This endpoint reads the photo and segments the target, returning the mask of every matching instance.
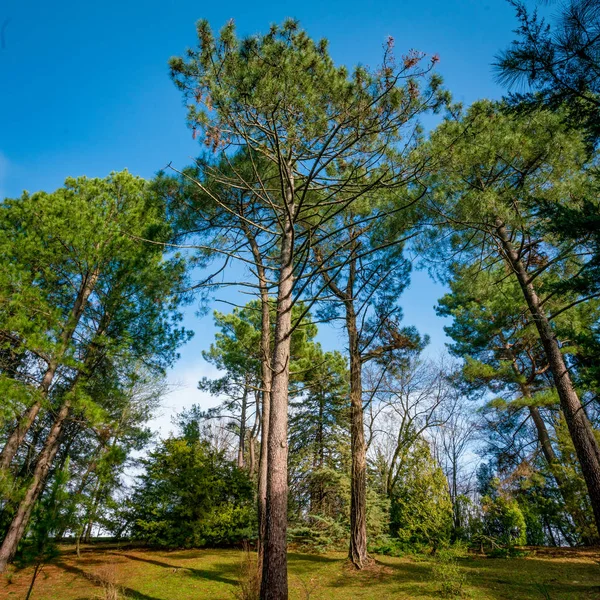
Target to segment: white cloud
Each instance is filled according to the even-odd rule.
[[[172,418],[178,413],[196,404],[206,409],[219,404],[220,399],[198,389],[198,383],[203,377],[216,378],[222,375],[217,369],[201,358],[196,364],[188,364],[184,367],[175,367],[168,377],[168,382],[170,390],[163,400],[157,414],[149,423],[152,430],[158,432],[161,438],[167,437],[171,431],[174,431],[175,427],[172,423]]]

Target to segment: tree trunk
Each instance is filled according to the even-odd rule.
[[[84,278],[68,319],[61,334],[61,343],[56,356],[49,364],[39,387],[41,398],[28,408],[19,420],[0,453],[0,469],[8,469],[15,455],[36,418],[41,408],[43,399],[47,397],[49,390],[57,370],[66,352],[83,313],[87,302],[97,282],[100,270],[96,269]]]
[[[90,543],[93,529],[93,526],[95,522],[99,504],[100,504],[100,500],[103,490],[102,485],[100,479],[98,479],[93,493],[92,500],[92,506],[91,506],[82,538],[83,538],[84,543]]]
[[[261,305],[261,383],[262,392],[261,438],[257,492],[258,538],[257,551],[259,568],[261,568],[266,534],[266,515],[268,464],[268,442],[272,377],[271,352],[271,323],[269,299],[269,286],[261,252],[255,236],[249,229],[245,221],[241,220],[240,225],[246,235],[250,245],[258,276]]]
[[[316,430],[316,436],[313,454],[313,478],[316,470],[322,471],[324,464],[324,408],[325,400],[322,393],[318,393],[318,399],[319,405]],[[312,481],[310,488],[310,512],[314,514],[323,514],[324,510],[324,499],[325,495],[323,481],[322,472],[320,472],[318,477]]]
[[[587,416],[575,390],[559,346],[549,321],[541,306],[540,301],[519,254],[514,249],[503,224],[498,222],[497,231],[505,256],[516,276],[538,331],[560,400],[561,405],[587,487],[595,518],[596,526],[600,533],[600,449]]]
[[[573,495],[572,491],[568,489],[568,484],[563,475],[560,462],[554,450],[546,425],[538,407],[530,404],[528,408],[536,429],[537,436],[542,452],[561,495],[564,501],[566,510],[570,515],[577,527],[582,531],[586,531],[586,519],[584,514],[578,509],[576,500]],[[504,347],[511,358],[512,365],[512,369],[518,379],[523,376],[517,363],[517,358],[511,346],[505,342]],[[526,381],[519,384],[522,396],[530,401],[532,397],[530,385]],[[584,539],[585,545],[590,545],[594,540]]]
[[[255,394],[255,417],[253,426],[249,438],[249,463],[248,468],[250,475],[254,478],[256,471],[256,446],[258,437],[260,433],[261,403],[262,393],[256,389]]]
[[[359,345],[356,317],[351,298],[346,303],[346,324],[349,342],[350,366],[350,410],[351,446],[352,469],[351,476],[351,499],[349,559],[358,570],[364,568],[370,561],[367,550],[366,509],[366,448],[364,434],[362,397],[362,364]]]
[[[248,382],[246,381],[245,387],[242,398],[240,425],[238,444],[238,450],[237,465],[240,469],[244,468],[245,464],[244,456],[245,452],[246,424],[247,401],[248,397]]]
[[[580,532],[585,532],[587,528],[586,516],[579,509],[577,501],[569,487],[568,483],[563,475],[560,462],[553,449],[546,425],[539,411],[538,407],[530,406],[530,413],[534,422],[542,452],[558,488],[565,505],[565,510],[571,517]],[[583,535],[581,539],[585,545],[594,545],[599,540]]]
[[[354,304],[357,261],[355,255],[357,244],[354,232],[350,231],[349,235],[352,241],[350,249],[351,257],[348,262],[349,270],[345,290],[340,289],[324,268],[321,274],[329,288],[344,303],[346,326],[349,346],[350,368],[350,421],[352,470],[351,475],[351,524],[349,552],[348,557],[357,569],[365,567],[370,561],[367,550],[366,511],[366,446],[364,432],[364,419],[362,401],[362,360],[356,314]],[[323,258],[318,248],[313,251],[320,266],[324,266]]]
[[[8,564],[12,559],[23,536],[36,501],[42,490],[53,460],[59,448],[60,442],[59,438],[65,421],[70,411],[70,403],[67,399],[62,405],[55,419],[42,450],[39,456],[31,479],[29,483],[25,494],[19,505],[0,548],[0,573],[4,572]]]
[[[261,373],[262,403],[261,426],[261,438],[259,462],[258,491],[257,495],[258,509],[258,524],[259,528],[258,543],[258,549],[259,565],[262,561],[266,532],[266,508],[267,498],[268,452],[269,427],[272,383],[271,348],[271,325],[269,299],[266,284],[266,279],[262,279],[261,290],[261,308],[262,312],[261,327]]]
[[[287,515],[288,479],[287,466],[288,442],[287,438],[289,375],[293,281],[293,223],[287,218],[282,240],[274,348],[272,365],[273,374],[270,398],[270,409],[268,431],[266,516],[266,532],[263,552],[261,589],[260,594],[261,600],[288,600],[287,559]],[[287,205],[291,215],[294,212],[291,195],[287,199]]]

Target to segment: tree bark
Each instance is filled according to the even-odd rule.
[[[287,508],[288,486],[287,460],[288,450],[287,428],[288,422],[288,393],[289,379],[293,281],[293,243],[294,235],[291,215],[294,215],[293,194],[289,189],[286,202],[289,215],[286,219],[281,244],[280,269],[277,299],[276,325],[272,366],[273,372],[270,400],[270,411],[268,423],[268,433],[266,515],[266,528],[262,563],[261,600],[288,600],[287,555]]]
[[[245,465],[245,461],[244,457],[245,451],[246,425],[247,402],[248,396],[248,382],[246,381],[242,399],[240,426],[238,442],[238,450],[237,465],[241,470]]]
[[[555,384],[565,418],[584,477],[595,517],[596,527],[600,533],[600,447],[594,435],[593,430],[576,392],[559,346],[549,321],[543,310],[538,296],[520,256],[512,245],[504,224],[497,222],[497,232],[505,256],[516,276],[538,331]]]
[[[19,505],[0,548],[0,573],[3,573],[14,556],[24,533],[36,501],[42,490],[49,471],[60,444],[60,436],[65,421],[70,411],[70,401],[66,400],[62,405],[55,419],[38,460],[25,494]]]
[[[19,448],[41,409],[43,400],[47,397],[49,390],[59,365],[68,349],[71,340],[81,318],[90,295],[93,291],[99,276],[99,270],[97,269],[84,277],[66,324],[61,334],[61,342],[56,357],[50,361],[41,383],[38,389],[42,397],[26,410],[19,420],[16,427],[11,433],[0,454],[0,469],[8,469]]]
[[[254,423],[249,438],[249,462],[248,469],[251,476],[254,477],[256,470],[256,446],[258,437],[260,433],[261,403],[262,394],[259,390],[255,390],[255,414]]]
[[[268,450],[269,428],[272,380],[271,349],[271,322],[268,289],[266,275],[260,257],[258,247],[255,243],[253,249],[259,277],[261,305],[261,389],[262,399],[261,434],[257,499],[258,517],[258,527],[259,531],[257,552],[258,552],[259,567],[262,563],[266,532],[266,514],[268,467]]]
[[[586,532],[586,516],[578,509],[577,502],[565,479],[561,470],[561,464],[553,449],[546,425],[537,406],[530,406],[529,409],[538,434],[538,438],[543,454],[565,504],[565,508],[580,532]],[[596,544],[598,540],[584,535],[581,539],[585,545],[592,545]]]
[[[358,570],[364,568],[370,561],[367,551],[366,506],[366,448],[364,434],[362,395],[362,366],[355,312],[351,298],[346,303],[346,325],[348,334],[350,361],[350,410],[351,448],[352,467],[351,476],[351,498],[349,559]]]
[[[357,569],[361,569],[371,562],[367,550],[366,507],[366,446],[364,432],[364,418],[362,402],[362,369],[363,359],[361,355],[360,340],[354,303],[356,271],[356,258],[354,254],[357,248],[357,243],[353,231],[349,233],[353,242],[350,247],[351,257],[348,262],[349,268],[345,290],[341,290],[324,268],[321,272],[327,286],[343,303],[345,311],[345,321],[348,338],[350,363],[350,422],[351,444],[351,526],[348,558]],[[314,254],[320,266],[324,266],[323,257],[317,247]]]

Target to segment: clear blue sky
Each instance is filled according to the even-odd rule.
[[[305,0],[301,2],[210,2],[140,0],[91,2],[66,0],[55,2],[4,0],[0,5],[0,26],[4,33],[0,53],[0,197],[18,195],[23,190],[51,190],[61,185],[66,176],[105,176],[111,171],[125,168],[147,178],[170,162],[182,167],[196,154],[197,146],[186,127],[181,98],[168,77],[167,59],[195,43],[195,21],[205,17],[217,28],[233,17],[241,35],[264,31],[270,23],[296,16],[311,36],[329,38],[331,54],[338,63],[377,65],[386,36],[395,37],[397,55],[411,48],[440,55],[439,71],[456,99],[468,104],[481,97],[500,97],[503,91],[494,83],[491,65],[495,54],[511,41],[516,23],[512,9],[505,0],[449,0],[407,1]],[[444,347],[442,321],[436,317],[432,308],[443,289],[431,283],[424,273],[417,273],[411,287],[402,298],[406,322],[431,335],[433,352]],[[182,360],[172,376],[188,386],[175,404],[180,405],[194,399],[193,384],[204,372],[199,353],[212,339],[210,316],[198,328],[191,309],[185,321],[198,332],[194,341],[182,351]],[[332,334],[322,336],[327,347],[343,343]]]

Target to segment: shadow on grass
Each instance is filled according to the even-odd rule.
[[[101,578],[72,565],[67,564],[61,561],[55,561],[53,564],[67,572],[76,575],[81,576],[95,585],[101,587],[104,580]],[[125,586],[119,585],[118,587],[125,593],[126,597],[135,600],[161,600],[163,599],[148,595],[133,589]]]
[[[182,566],[152,559],[124,553],[115,554],[115,555],[125,557],[131,560],[148,563],[163,568],[167,568],[172,571],[181,570],[188,572],[194,577],[232,585],[238,585],[238,580],[225,576],[228,574],[232,575],[236,573],[236,566],[232,565],[224,565],[219,568],[215,568],[214,570],[200,569],[187,566]]]
[[[516,593],[523,594],[528,593],[526,597],[537,598],[544,598],[541,590],[545,590],[552,598],[556,596],[562,598],[600,598],[600,569],[589,563],[568,560],[553,559],[552,561],[528,557],[502,559],[490,558],[477,560],[465,566],[466,572],[470,575],[470,579],[477,579],[478,587],[488,590],[493,587],[500,586],[507,586]]]
[[[333,557],[317,554],[303,554],[295,552],[288,552],[288,559],[292,561],[312,562],[317,563],[341,563],[346,559]]]

